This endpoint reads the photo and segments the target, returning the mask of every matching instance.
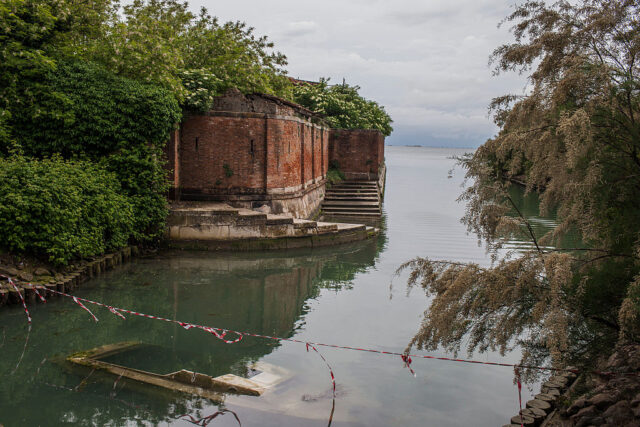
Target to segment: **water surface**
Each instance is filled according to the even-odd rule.
[[[236,254],[196,252],[167,252],[151,258],[138,259],[85,284],[76,295],[117,306],[187,322],[296,339],[401,352],[417,330],[429,301],[420,290],[406,291],[406,276],[393,277],[398,265],[416,256],[489,264],[489,257],[459,221],[465,207],[456,202],[462,181],[461,170],[447,178],[454,161],[449,157],[463,154],[466,150],[387,146],[387,186],[384,205],[384,230],[377,240],[321,250]],[[229,345],[200,330],[186,330],[175,324],[130,316],[124,321],[102,308],[90,307],[100,322],[96,322],[69,299],[55,299],[32,307],[33,325],[29,333],[21,307],[3,308],[0,312],[0,423],[6,426],[101,425],[191,425],[179,415],[207,416],[224,406],[236,412],[245,426],[326,426],[331,409],[331,384],[325,363],[302,344],[247,337],[239,343]],[[511,369],[429,360],[416,360],[412,363],[418,377],[413,378],[398,357],[319,347],[334,370],[339,390],[332,426],[491,426],[504,424],[519,408]],[[115,362],[164,374],[183,368],[216,376],[230,372],[244,376],[252,362],[267,363],[286,370],[288,379],[262,397],[225,396],[223,405],[122,380],[115,384],[113,376],[71,367],[63,361],[67,353],[127,340],[144,342],[148,347],[113,358]],[[535,203],[526,210],[540,232],[554,227],[554,220],[538,217]],[[473,355],[479,359],[515,363],[520,356],[515,352],[503,358],[496,354]],[[238,425],[230,414],[214,419],[210,426]],[[513,240],[512,247],[528,247],[528,243]],[[423,353],[441,356],[445,352]]]

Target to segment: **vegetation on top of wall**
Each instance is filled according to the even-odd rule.
[[[206,111],[210,107],[212,97],[234,87],[245,93],[260,92],[285,97],[291,97],[291,85],[285,74],[286,57],[273,49],[274,45],[264,36],[256,36],[254,29],[239,21],[222,23],[203,8],[197,15],[189,11],[187,3],[173,0],[135,0],[123,8],[110,14],[101,36],[95,40],[87,51],[87,57],[103,64],[117,74],[158,84],[169,89],[185,108],[198,111]]]
[[[378,130],[386,136],[390,135],[393,130],[391,117],[385,112],[384,107],[373,101],[368,100],[359,95],[359,87],[345,84],[329,85],[329,79],[321,79],[319,83],[311,84],[301,84],[294,87],[294,94],[293,98],[295,102],[313,111],[323,115],[331,127],[343,129],[373,129]]]

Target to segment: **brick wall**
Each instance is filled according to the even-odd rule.
[[[329,137],[329,160],[338,164],[340,169],[345,175],[347,179],[351,179],[374,180],[378,179],[380,168],[384,161],[384,137],[382,133],[376,130],[353,130],[331,129]]]
[[[213,110],[207,113],[187,116],[181,125],[180,132],[173,135],[165,150],[168,160],[168,168],[174,171],[172,179],[174,197],[184,200],[251,201],[258,205],[263,202],[281,208],[287,204],[274,204],[269,201],[274,198],[290,198],[301,197],[324,183],[328,167],[328,152],[329,130],[309,111],[283,100],[264,95],[244,95],[232,91],[216,100]]]
[[[180,164],[180,187],[183,198],[188,199],[190,195],[197,194],[258,194],[264,192],[265,184],[265,119],[242,117],[208,116],[200,115],[187,118],[181,125]]]
[[[298,216],[310,214],[320,202],[324,193],[324,181],[330,162],[336,162],[348,179],[377,180],[384,160],[384,136],[379,131],[329,129],[311,112],[290,102],[266,95],[244,95],[235,90],[215,99],[213,109],[207,113],[186,116],[178,131],[173,133],[164,151],[168,159],[167,169],[172,171],[170,199],[225,201],[237,206],[252,207],[268,204],[277,212],[295,212]]]

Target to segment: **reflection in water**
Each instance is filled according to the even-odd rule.
[[[540,203],[539,196],[535,193],[531,193],[525,194],[523,187],[516,185],[512,185],[509,189],[509,195],[520,211],[532,227],[535,237],[542,245],[542,249],[561,248],[580,248],[585,247],[575,229],[563,234],[562,240],[558,241],[549,241],[541,238],[551,232],[558,226],[557,217],[557,212],[553,210],[543,217],[540,213]],[[518,236],[511,236],[504,248],[520,251],[531,250],[536,248],[528,233],[523,226],[523,232]],[[517,216],[517,212],[510,212],[513,217]]]
[[[16,365],[9,375],[14,375],[17,370],[19,367],[24,357],[29,341],[29,339],[31,332],[32,325],[29,323],[22,352],[19,357]]]
[[[211,405],[201,399],[143,385],[86,368],[72,366],[64,361],[65,356],[73,352],[119,341],[141,341],[149,345],[104,359],[113,363],[163,374],[183,369],[215,376],[231,373],[247,377],[249,366],[282,345],[277,341],[249,337],[234,345],[228,345],[199,330],[184,331],[179,325],[130,316],[124,321],[106,310],[91,307],[100,320],[97,326],[86,312],[80,309],[68,310],[73,301],[53,298],[48,304],[34,307],[34,330],[28,327],[24,346],[19,345],[24,336],[24,321],[13,308],[2,314],[3,330],[8,330],[8,344],[0,359],[0,422],[12,424],[48,425],[66,422],[100,425],[126,420],[170,421],[182,415],[195,413],[201,418],[200,409]],[[384,239],[331,250],[299,251],[294,253],[252,254],[167,253],[155,258],[136,261],[93,281],[77,294],[82,297],[177,320],[280,337],[290,337],[304,325],[304,316],[309,310],[309,301],[317,297],[322,288],[337,290],[349,284],[356,274],[373,266]],[[33,410],[34,401],[38,402],[38,411]]]

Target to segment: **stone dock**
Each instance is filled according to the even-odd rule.
[[[180,202],[172,204],[168,221],[167,235],[169,247],[176,248],[215,250],[229,250],[240,251],[307,248],[328,246],[365,240],[376,236],[380,232],[377,228],[361,224],[334,223],[300,219],[284,215],[277,215],[241,208],[235,208],[223,203],[193,202]]]

